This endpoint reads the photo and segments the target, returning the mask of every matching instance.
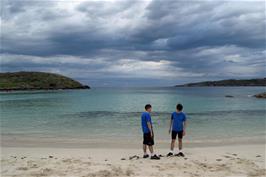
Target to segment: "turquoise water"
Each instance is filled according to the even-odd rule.
[[[192,141],[227,139],[232,139],[240,137],[265,137],[266,111],[266,101],[262,99],[256,99],[250,95],[266,91],[264,87],[225,87],[213,88],[203,87],[201,88],[124,88],[120,89],[110,88],[94,88],[90,90],[41,91],[31,92],[18,92],[0,93],[1,99],[1,134],[5,136],[34,137],[40,140],[47,138],[57,138],[96,139],[111,139],[127,140],[132,141],[141,139],[140,115],[144,108],[144,105],[148,103],[152,104],[153,108],[152,116],[154,124],[156,139],[164,141],[169,139],[168,130],[170,115],[175,109],[176,103],[182,103],[188,119],[187,140]],[[225,95],[233,95],[235,98],[226,98]]]

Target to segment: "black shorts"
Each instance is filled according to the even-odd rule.
[[[178,136],[178,138],[181,139],[183,138],[183,131],[172,131],[172,139],[176,139],[177,134]]]
[[[143,144],[146,145],[150,146],[154,145],[154,139],[155,138],[151,137],[151,133],[144,133],[143,136]]]

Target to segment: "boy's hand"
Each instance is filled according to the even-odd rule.
[[[183,130],[183,136],[187,135],[186,134],[185,130]]]
[[[153,137],[153,132],[151,132],[151,137]]]
[[[171,134],[171,129],[169,129],[169,134]]]

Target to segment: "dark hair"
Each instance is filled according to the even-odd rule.
[[[150,104],[146,104],[145,106],[145,110],[147,110],[152,107]]]
[[[183,105],[181,104],[177,104],[176,107],[177,110],[182,111],[183,107]]]

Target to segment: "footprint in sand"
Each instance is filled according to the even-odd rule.
[[[72,161],[72,159],[63,159],[62,162],[67,163],[71,163]]]
[[[27,164],[28,167],[31,168],[38,168],[39,166],[35,163],[33,162],[35,161],[28,161]]]
[[[129,156],[129,160],[133,160],[134,159],[138,160],[139,158],[139,156],[135,155],[130,157]]]
[[[26,167],[19,167],[15,169],[20,170],[22,170],[25,171],[29,169]]]
[[[229,158],[233,158],[231,156],[225,155],[222,157]]]
[[[40,172],[35,172],[30,175],[32,175],[37,177],[46,176],[51,176],[52,172],[53,172],[52,169],[48,168],[43,168],[45,169],[41,169]]]
[[[83,162],[79,159],[73,159],[72,162],[75,163],[81,163]]]

